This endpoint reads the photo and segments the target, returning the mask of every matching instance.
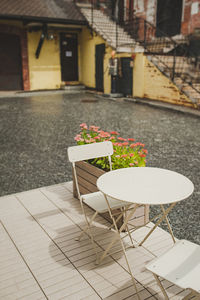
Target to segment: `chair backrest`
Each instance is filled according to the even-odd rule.
[[[104,142],[100,142],[84,145],[82,145],[72,146],[68,148],[68,157],[70,162],[72,163],[74,176],[78,197],[81,201],[82,204],[82,202],[79,188],[77,175],[75,166],[75,162],[92,159],[100,157],[104,157],[108,156],[110,168],[111,171],[112,169],[111,160],[111,156],[113,153],[113,145],[111,141],[106,141]]]
[[[113,146],[111,141],[106,141],[104,142],[99,142],[85,145],[81,145],[73,146],[68,148],[68,157],[70,162],[74,162],[91,159],[101,157],[111,156],[113,153]]]

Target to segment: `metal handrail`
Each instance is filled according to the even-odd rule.
[[[162,65],[162,70],[160,66],[160,70],[174,82],[179,78],[181,79],[181,85],[189,84],[194,91],[200,93],[200,90],[195,86],[196,82],[200,82],[200,71],[195,73],[191,68],[191,77],[186,70],[189,66],[192,67],[194,63],[199,61],[200,66],[200,58],[193,54],[189,48],[189,40],[183,40],[178,41],[169,36],[162,31],[157,28],[152,24],[143,18],[135,16],[133,11],[125,10],[124,15],[124,21],[119,23],[118,16],[114,18],[111,12],[111,1],[109,0],[101,2],[97,0],[88,0],[87,3],[91,4],[92,24],[93,27],[94,23],[94,9],[99,9],[103,6],[105,12],[116,24],[116,49],[118,46],[118,34],[119,26],[122,26],[125,31],[137,42],[144,48],[146,55],[150,55],[157,58],[158,62],[157,66]],[[183,59],[179,59],[179,55],[185,59],[183,63]],[[195,75],[193,79],[192,77],[193,73]],[[73,1],[79,2],[78,0]],[[82,4],[84,1],[81,1]]]

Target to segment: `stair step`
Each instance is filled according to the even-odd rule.
[[[192,81],[200,81],[200,69],[198,72],[192,69],[192,65],[187,61],[187,58],[179,56],[177,58],[176,56],[176,61],[177,65],[176,66],[175,71],[177,75],[182,76],[182,78],[177,76],[174,78],[174,82],[181,92],[185,93],[188,97],[194,103],[200,103],[200,82],[195,82],[192,87],[189,83]],[[163,73],[168,77],[170,78],[171,73],[170,70],[172,71],[173,69],[173,63],[174,57],[172,56],[167,56],[157,55],[153,56],[148,54],[147,58]]]
[[[118,32],[117,33],[117,39],[116,37],[116,23],[112,20],[105,14],[101,11],[96,9],[93,10],[93,16],[92,18],[91,8],[87,8],[83,7],[85,8],[81,8],[81,11],[95,31],[105,39],[110,45],[111,46],[116,47],[116,40],[117,40],[118,46],[122,46],[131,45],[132,47],[137,44],[123,28],[119,26],[117,28]],[[133,50],[129,48],[131,52]]]

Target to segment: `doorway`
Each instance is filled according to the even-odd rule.
[[[128,57],[124,57],[120,59],[121,69],[121,76],[119,80],[119,93],[123,94],[123,96],[132,96],[133,77],[133,68],[132,66],[133,62],[132,58]]]
[[[61,33],[60,36],[60,47],[61,67],[61,77],[62,81],[78,81],[78,59],[77,34],[65,33]]]
[[[20,37],[17,35],[8,34],[0,33],[0,45],[1,43],[0,52],[0,90],[23,90],[22,77],[21,53],[20,41]]]
[[[104,90],[104,60],[105,48],[105,44],[103,43],[104,44],[99,44],[95,46],[95,74],[96,90],[99,91],[103,92]]]
[[[180,34],[181,28],[182,7],[182,0],[158,0],[157,3],[157,13],[156,18],[157,16],[156,25],[156,37],[160,37],[165,35],[169,36],[173,36],[179,34]]]

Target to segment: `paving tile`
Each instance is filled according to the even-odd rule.
[[[70,300],[71,296],[71,295],[75,294],[77,291],[81,291],[81,295],[84,289],[88,289],[90,296],[93,292],[94,293],[93,289],[89,287],[89,288],[87,282],[83,281],[80,283],[72,285],[69,287],[61,290],[57,292],[50,295],[48,295],[48,299],[51,300],[58,300],[63,298],[64,297],[68,296]]]
[[[85,299],[91,300],[100,299],[116,300],[125,299],[138,299],[128,273],[123,269],[127,267],[119,241],[112,250],[119,252],[107,257],[99,266],[95,265],[96,258],[90,240],[86,234],[79,242],[74,239],[79,236],[81,232],[80,226],[84,228],[84,220],[78,200],[72,197],[72,182],[55,185],[0,198],[0,216],[6,228],[24,259],[20,256],[3,227],[0,225],[0,240],[3,246],[0,250],[0,290],[3,294],[3,299],[34,300],[45,299],[44,293],[48,294],[48,299],[68,299],[72,300]],[[135,277],[141,284],[137,283],[142,299],[164,299],[151,273],[145,269],[145,264],[153,258],[172,245],[172,240],[168,233],[158,227],[142,247],[130,248],[126,251],[129,262]],[[97,245],[105,248],[115,234],[111,231],[107,231],[108,222],[99,215],[92,227]],[[163,281],[171,299],[178,300],[183,296],[184,292],[166,281]],[[147,228],[138,229],[132,235],[137,244],[154,224],[150,223]],[[126,236],[124,242],[128,247],[131,241]],[[97,246],[97,250],[101,255],[102,249]],[[19,263],[15,257],[21,258]],[[36,278],[42,289],[37,285]],[[92,214],[91,210],[87,209],[88,213]],[[32,275],[27,266],[31,269]]]
[[[99,300],[103,298],[101,298],[96,294],[93,294],[89,296],[88,294],[86,297],[84,295],[82,299],[82,295],[80,299],[83,300]]]
[[[70,290],[71,286],[76,285],[77,285],[77,288],[80,283],[80,287],[83,282],[85,282],[85,283],[87,286],[86,281],[83,280],[83,277],[78,273],[76,273],[76,275],[67,279],[68,280],[63,280],[45,288],[44,289],[45,293],[48,295],[55,294],[53,293],[59,292],[59,291],[64,289],[67,288]]]
[[[72,269],[67,271],[63,272],[65,273],[57,274],[51,273],[51,276],[49,278],[45,279],[44,280],[40,279],[40,282],[42,286],[44,289],[48,287],[52,286],[63,281],[67,281],[65,282],[69,281],[67,280],[77,275],[77,271],[76,269]]]

